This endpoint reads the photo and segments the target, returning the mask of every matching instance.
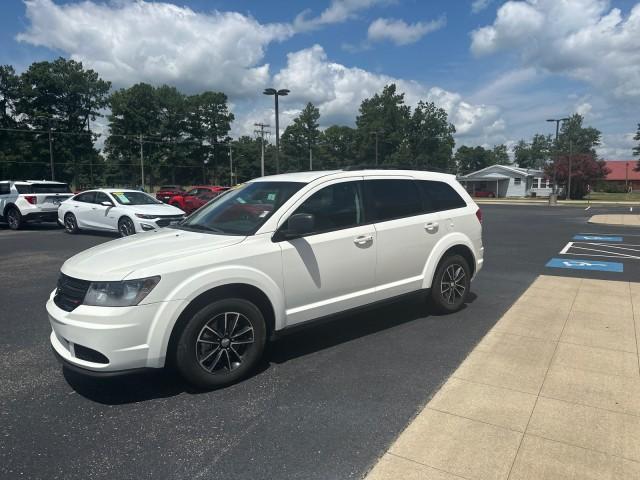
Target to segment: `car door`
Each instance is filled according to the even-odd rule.
[[[91,208],[93,205],[93,201],[95,197],[95,191],[87,191],[77,195],[70,200],[71,204],[68,209],[76,217],[76,221],[79,228],[92,228],[90,216]]]
[[[413,178],[407,177],[365,177],[364,188],[368,220],[374,222],[377,237],[376,298],[381,300],[421,289],[424,277],[424,270],[431,251],[442,236],[442,229],[439,223],[439,214],[426,207],[419,189]]]
[[[113,217],[113,200],[104,192],[96,191],[89,210],[87,213],[88,222],[93,228],[103,230],[115,230],[115,228],[112,224]],[[110,202],[112,206],[108,206],[102,205],[102,202]]]
[[[373,299],[376,256],[376,234],[373,226],[365,224],[363,204],[362,183],[361,179],[348,178],[320,186],[310,193],[290,214],[309,213],[315,216],[315,226],[313,232],[301,238],[279,241],[281,246],[287,320],[288,325],[331,314],[368,303]],[[278,231],[287,230],[286,220]]]

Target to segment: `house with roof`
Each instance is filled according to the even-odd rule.
[[[521,168],[516,166],[498,165],[492,165],[465,175],[458,176],[458,180],[472,196],[497,198],[508,197],[528,197],[532,196],[547,197],[551,194],[552,189],[551,180],[547,178],[542,170]]]
[[[603,182],[611,186],[616,186],[620,190],[628,190],[630,186],[634,190],[640,190],[640,172],[635,170],[638,161],[632,160],[609,160],[605,162],[606,166],[609,171]]]

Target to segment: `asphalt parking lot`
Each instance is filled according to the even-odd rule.
[[[114,238],[106,235],[87,234],[68,236],[61,229],[37,225],[16,233],[0,225],[0,329],[0,357],[3,368],[0,372],[0,478],[281,478],[332,479],[361,478],[482,337],[539,274],[640,281],[640,259],[618,253],[640,245],[640,229],[589,225],[586,220],[593,214],[626,211],[622,207],[598,208],[484,205],[485,267],[472,286],[472,300],[463,311],[447,316],[434,316],[420,300],[404,301],[352,315],[285,337],[273,344],[260,371],[250,379],[226,389],[206,393],[194,391],[169,374],[159,373],[98,380],[83,377],[61,369],[48,348],[49,327],[43,307],[65,259],[84,249]],[[622,269],[604,270],[607,263],[622,264]],[[560,267],[546,267],[554,257]]]

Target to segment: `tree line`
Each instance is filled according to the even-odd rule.
[[[146,184],[163,184],[229,183],[233,172],[233,181],[245,181],[260,175],[261,142],[256,136],[230,137],[234,119],[227,96],[221,92],[208,91],[187,95],[168,85],[157,86],[141,83],[113,91],[110,82],[73,60],[59,58],[53,61],[36,62],[19,75],[11,65],[0,66],[0,178],[51,178],[50,155],[54,158],[56,178],[80,186],[105,185],[139,185],[141,181],[141,156],[144,160]],[[360,104],[354,127],[335,125],[320,130],[320,110],[310,102],[281,134],[280,172],[314,169],[331,169],[364,164],[390,165],[465,174],[493,164],[511,164],[506,145],[496,145],[491,148],[461,146],[455,151],[455,127],[448,119],[446,111],[431,102],[421,101],[413,108],[405,103],[405,96],[392,83]],[[575,115],[563,125],[557,143],[550,135],[536,134],[529,143],[522,139],[513,149],[514,162],[524,168],[544,168],[567,153],[571,142],[573,153],[590,156],[596,161],[595,147],[600,143],[600,132],[592,127],[583,127],[583,117]],[[271,138],[265,138],[265,174],[275,174],[275,147]],[[106,120],[108,132],[105,139],[96,134],[96,123]]]

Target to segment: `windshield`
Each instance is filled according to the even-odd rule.
[[[295,193],[306,184],[295,182],[252,182],[227,191],[183,221],[178,227],[189,230],[208,231],[215,233],[234,235],[251,235],[257,231],[275,211]]]
[[[130,191],[124,192],[112,192],[111,194],[116,200],[119,204],[124,205],[141,205],[158,204],[162,203],[144,192]]]

